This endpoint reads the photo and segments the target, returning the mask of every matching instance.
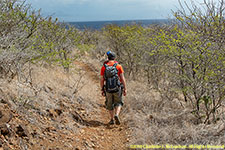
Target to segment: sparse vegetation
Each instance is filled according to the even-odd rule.
[[[0,8],[0,26],[1,30],[0,33],[1,37],[0,54],[1,61],[0,68],[1,77],[13,78],[17,75],[21,77],[24,69],[24,65],[28,63],[35,63],[44,61],[49,63],[58,62],[67,70],[72,62],[76,57],[75,56],[71,57],[70,53],[71,54],[79,44],[79,35],[78,30],[71,26],[67,27],[56,19],[54,21],[51,17],[47,18],[43,18],[40,14],[40,11],[33,10],[30,5],[26,4],[24,0],[23,2],[16,0],[1,0]]]
[[[33,10],[30,5],[18,0],[0,0],[0,95],[1,103],[8,104],[20,115],[24,113],[31,123],[28,113],[43,114],[35,119],[43,122],[45,116],[55,119],[54,115],[59,116],[63,113],[67,119],[73,119],[76,123],[76,128],[72,127],[74,124],[63,125],[57,122],[57,132],[63,127],[63,132],[67,132],[65,128],[76,134],[81,126],[92,125],[86,119],[91,117],[86,116],[91,109],[101,107],[94,103],[99,98],[81,87],[85,86],[88,89],[96,92],[97,78],[94,69],[98,69],[104,59],[105,52],[110,49],[117,54],[117,61],[123,65],[128,79],[128,96],[125,100],[125,106],[122,113],[123,122],[132,130],[131,144],[170,144],[181,145],[196,144],[205,145],[209,144],[216,145],[224,145],[224,127],[225,69],[225,5],[224,0],[220,0],[216,3],[212,1],[204,1],[204,4],[198,5],[193,2],[189,5],[180,1],[180,9],[173,12],[174,18],[169,25],[152,25],[148,27],[143,27],[137,24],[124,26],[110,25],[105,26],[101,31],[79,30],[60,22],[56,19],[42,17],[40,11]],[[85,73],[79,74],[71,67],[76,59],[87,54],[89,59],[86,63],[94,65],[89,68],[83,64],[78,62],[74,63],[86,68],[86,72],[93,72],[87,76]],[[45,80],[39,79],[38,75],[42,72],[47,74],[47,69],[51,70],[52,75]],[[59,65],[67,74],[52,71],[51,65],[57,70]],[[93,87],[86,85],[81,81],[84,77],[87,82],[93,83]],[[43,134],[30,132],[36,136],[44,137]],[[76,73],[76,80],[72,78],[72,73]],[[14,87],[10,94],[10,86]],[[50,125],[56,124],[50,120]],[[97,126],[104,126],[99,122]],[[24,127],[18,126],[21,131]],[[42,79],[46,75],[41,74]],[[41,68],[41,72],[36,72]],[[62,119],[58,121],[66,121]],[[41,131],[40,127],[37,131]]]
[[[134,80],[139,76],[147,80],[149,84],[153,89],[157,89],[165,99],[171,100],[177,96],[184,96],[179,100],[184,100],[187,104],[192,106],[192,114],[198,119],[199,123],[210,123],[218,121],[220,117],[222,103],[225,95],[224,72],[225,65],[224,48],[224,30],[225,26],[224,11],[224,1],[221,1],[217,4],[205,1],[202,9],[193,3],[189,7],[185,2],[184,7],[181,3],[181,9],[176,12],[174,12],[175,22],[168,25],[160,26],[151,26],[147,28],[144,28],[139,25],[122,26],[110,25],[106,26],[103,30],[107,47],[115,51],[118,57],[118,61],[121,62],[126,69],[127,76]],[[187,9],[184,8],[186,5]]]
[[[135,82],[148,83],[145,90],[140,86],[136,93],[134,88],[128,91],[132,94],[127,100],[128,107],[125,114],[128,113],[126,117],[130,122],[130,116],[138,116],[134,120],[132,125],[136,124],[137,130],[135,137],[139,137],[143,134],[143,139],[134,138],[136,142],[141,141],[141,144],[151,143],[166,144],[164,143],[179,144],[191,144],[195,143],[204,144],[224,144],[222,138],[210,141],[210,136],[200,133],[206,130],[208,134],[215,136],[221,133],[224,120],[224,108],[225,88],[224,79],[225,59],[224,55],[225,23],[224,11],[225,5],[223,0],[216,2],[206,0],[200,5],[193,2],[189,5],[180,3],[180,9],[174,12],[175,20],[171,20],[171,24],[157,26],[151,26],[144,28],[139,25],[119,26],[113,25],[109,25],[102,29],[105,38],[105,42],[98,43],[105,43],[106,46],[96,46],[99,47],[107,47],[117,53],[118,60],[124,67],[126,71],[126,75],[132,80],[138,80]],[[157,98],[153,98],[151,92],[159,94]],[[196,134],[190,134],[191,130],[195,130]],[[167,116],[169,119],[158,117],[159,116]],[[213,126],[219,127],[216,130],[212,129]],[[171,127],[176,125],[176,129]],[[205,129],[201,128],[203,124]],[[180,119],[175,121],[177,117]],[[143,116],[147,117],[144,120]],[[182,136],[178,133],[182,133]]]

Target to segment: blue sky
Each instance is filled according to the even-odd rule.
[[[175,10],[178,5],[178,0],[27,0],[27,3],[31,4],[33,8],[37,9],[41,8],[42,16],[51,16],[59,18],[60,21],[93,21],[114,20],[132,20],[139,19],[137,20],[144,19],[165,19],[171,16],[171,10]],[[195,1],[201,2],[204,0],[196,0]],[[191,0],[186,0],[189,1]]]

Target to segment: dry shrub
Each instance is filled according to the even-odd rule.
[[[3,79],[0,80],[0,90],[8,96],[7,101],[15,104],[15,107],[24,106],[28,106],[34,109],[40,110],[53,109],[57,108],[60,101],[65,101],[71,103],[77,102],[79,96],[77,92],[81,90],[85,83],[82,78],[85,74],[77,68],[71,68],[71,73],[65,73],[64,70],[56,66],[52,67],[48,65],[41,66],[32,64],[25,64],[23,72],[23,76],[17,76],[9,82],[7,80]]]
[[[69,137],[76,136],[80,131],[84,131],[80,129],[89,125],[87,121],[95,119],[100,110],[99,109],[97,101],[99,101],[100,93],[96,92],[96,88],[100,85],[88,75],[91,75],[79,65],[75,65],[71,69],[69,73],[64,71],[61,67],[58,66],[26,64],[24,67],[26,68],[23,73],[23,77],[19,81],[17,76],[9,82],[7,80],[0,78],[0,104],[5,103],[16,114],[8,124],[9,131],[14,131],[14,126],[26,124],[23,128],[25,130],[29,130],[27,134],[28,138],[20,138],[11,134],[7,141],[3,141],[3,149],[6,142],[13,141],[12,146],[19,145],[19,146],[21,150],[23,145],[27,146],[27,149],[32,149],[34,145],[32,142],[35,141],[35,146],[39,148],[33,148],[38,149],[49,147],[48,141],[60,144],[57,140],[61,138],[65,135]],[[71,137],[68,141],[64,139],[62,147],[67,148],[66,146],[75,144]],[[46,137],[45,131],[57,134],[50,134]],[[41,144],[44,139],[46,145]],[[20,145],[18,144],[24,142]]]
[[[211,124],[207,125],[203,124],[199,124],[196,119],[191,112],[191,107],[189,106],[184,108],[181,104],[185,104],[184,100],[179,100],[175,98],[171,100],[163,99],[157,91],[151,90],[147,84],[140,83],[136,82],[128,82],[128,95],[125,99],[125,107],[122,114],[124,118],[128,124],[132,132],[131,144],[156,144],[163,145],[161,144],[186,145],[194,144],[203,145],[223,145],[225,141],[223,135],[224,137],[224,114],[221,120],[216,124]]]

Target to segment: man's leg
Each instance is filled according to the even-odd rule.
[[[110,120],[109,124],[114,124],[114,115],[113,100],[113,95],[111,93],[107,93],[106,91],[107,104],[106,107],[109,111],[110,116],[111,120]]]
[[[114,118],[114,110],[109,110],[110,116],[112,121]]]
[[[114,95],[115,104],[114,102],[115,108],[115,114],[114,118],[116,122],[117,125],[121,124],[120,123],[119,115],[121,110],[122,105],[123,105],[122,95],[121,91],[122,93],[121,89],[119,92],[115,93],[114,93],[113,97]]]
[[[121,112],[121,107],[123,106],[120,105],[118,106],[116,106],[115,109],[115,115],[118,116],[119,116],[120,110]]]
[[[115,108],[115,114],[114,118],[117,125],[121,125],[120,124],[119,114],[121,109],[121,105],[117,106]]]

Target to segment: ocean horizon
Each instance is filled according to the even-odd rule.
[[[169,19],[148,19],[144,20],[114,20],[108,21],[110,20],[104,21],[82,21],[70,22],[66,22],[70,25],[74,26],[79,29],[81,30],[88,29],[95,30],[99,30],[103,28],[105,26],[110,24],[114,24],[120,26],[126,25],[139,24],[144,27],[146,27],[153,24],[167,24],[169,23]]]

